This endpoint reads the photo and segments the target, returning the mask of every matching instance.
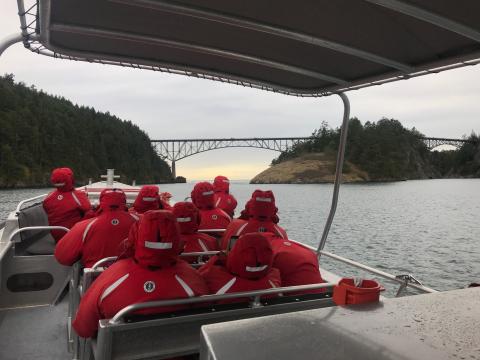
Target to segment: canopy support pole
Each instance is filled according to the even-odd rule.
[[[0,56],[2,55],[4,51],[12,45],[16,44],[18,42],[22,42],[23,38],[22,33],[15,33],[17,34],[12,34],[0,40]]]
[[[334,188],[331,206],[330,210],[323,232],[317,251],[317,255],[320,256],[320,251],[324,248],[336,210],[338,201],[338,197],[341,181],[342,183],[342,175],[346,142],[348,129],[348,125],[350,113],[350,103],[348,97],[343,93],[338,93],[344,104],[344,112],[337,155]]]

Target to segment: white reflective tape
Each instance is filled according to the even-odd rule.
[[[282,232],[281,229],[276,225],[274,225],[275,229],[277,230],[277,234],[280,235],[281,238],[285,239],[284,234],[283,230]]]
[[[221,288],[215,293],[218,295],[222,295],[226,293],[234,284],[236,281],[236,276],[229,281]]]
[[[53,186],[56,187],[60,187],[65,186],[65,183],[53,183]]]
[[[100,303],[111,293],[124,281],[128,278],[129,274],[127,272],[127,274],[123,276],[116,281],[108,287],[105,290],[102,294],[100,298]]]
[[[195,295],[193,291],[184,280],[177,275],[175,275],[175,277],[177,281],[183,288],[189,297],[193,297]]]
[[[139,219],[140,218],[136,215],[132,213],[129,213],[132,218],[136,220],[134,221],[138,221]]]
[[[272,288],[276,288],[275,284],[270,280],[268,280],[268,281]]]
[[[210,191],[202,192],[203,197],[204,196],[213,195],[214,193],[213,189],[212,191]]]
[[[203,241],[199,238],[197,240],[199,245],[202,249],[202,250],[206,252],[206,251],[210,251],[209,250]]]
[[[215,204],[215,207],[218,207],[219,203],[220,203],[221,199],[219,196]]]
[[[228,184],[231,182],[227,179],[223,179],[221,180],[225,183],[229,183]]]
[[[173,243],[169,242],[170,243],[162,242],[155,242],[145,241],[145,243],[144,243],[146,248],[155,249],[159,249],[163,250],[170,249],[173,247]]]
[[[256,197],[255,200],[259,202],[272,202],[272,198],[262,197]]]
[[[85,229],[82,237],[82,242],[84,242],[89,230],[90,230],[91,226],[97,221],[97,218],[96,218],[88,224]]]
[[[144,197],[143,196],[142,201],[149,202],[153,202],[157,200],[157,198],[153,197]]]
[[[268,266],[269,265],[265,265],[258,267],[254,267],[246,266],[245,268],[247,272],[259,272],[265,270]]]
[[[247,222],[240,227],[235,235],[236,236],[240,236],[243,230],[248,224]]]
[[[81,203],[77,197],[74,192],[70,193],[72,194],[72,196],[77,204],[80,206],[81,206]]]
[[[177,222],[181,223],[190,222],[192,220],[191,217],[179,217],[181,218],[176,218]]]

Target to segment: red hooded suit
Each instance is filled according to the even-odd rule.
[[[285,230],[273,222],[274,221],[277,210],[273,193],[270,191],[264,191],[256,190],[249,201],[246,210],[250,218],[248,221],[240,220],[235,220],[225,233],[222,241],[221,248],[226,249],[231,248],[234,241],[243,234],[254,232],[260,232],[265,233],[271,244],[274,254],[274,259],[273,266],[280,270],[282,281],[282,286],[290,286],[317,283],[323,282],[320,274],[317,256],[309,249],[299,244],[289,241]]]
[[[287,235],[284,229],[279,226],[272,220],[276,218],[277,209],[275,205],[275,198],[272,191],[267,191],[255,190],[251,198],[247,203],[245,210],[241,212],[245,215],[248,215],[249,220],[245,221],[240,219],[235,220],[229,225],[222,238],[221,249],[225,249],[228,250],[234,244],[228,244],[244,234],[254,232],[270,232],[283,239],[288,239]]]
[[[126,210],[126,197],[124,191],[117,189],[104,189],[100,195],[100,208],[97,217],[79,222],[58,242],[55,251],[55,256],[60,264],[69,266],[81,259],[82,263],[85,267],[90,267],[97,261],[106,257],[117,256],[122,252],[121,244],[128,236],[130,227],[139,218],[132,214],[129,214]]]
[[[225,261],[219,257],[214,257],[199,270],[206,281],[211,293],[216,294],[221,294],[248,291],[267,289],[281,286],[280,274],[278,270],[272,267],[274,253],[273,252],[267,237],[260,233],[252,233],[241,236],[238,240],[233,248],[228,254]]]
[[[184,261],[178,259],[178,253],[180,249],[180,239],[175,219],[170,211],[159,210],[146,212],[135,226],[131,233],[136,246],[134,258],[124,259],[117,262],[104,271],[95,281],[82,298],[73,326],[78,335],[82,337],[93,337],[97,331],[99,319],[113,317],[118,311],[131,304],[153,301],[198,296],[207,294],[208,290],[204,281],[197,271]],[[185,306],[144,309],[138,313],[145,314],[168,312],[185,308]]]
[[[44,209],[48,217],[49,225],[54,226],[63,226],[68,228],[72,228],[74,224],[86,217],[89,217],[91,212],[91,205],[85,193],[74,189],[74,180],[72,170],[68,168],[58,168],[53,170],[51,177],[51,182],[57,189],[52,192],[44,199],[43,204]],[[65,234],[65,231],[55,230],[50,231],[57,242]]]
[[[161,209],[170,210],[171,206],[164,201],[160,199],[159,190],[158,186],[154,185],[144,185],[140,190],[135,200],[132,208],[130,208],[130,212],[136,214],[137,216],[147,211],[152,210],[157,210]]]
[[[200,182],[195,185],[191,193],[191,198],[193,203],[200,211],[200,220],[201,218],[199,229],[226,229],[231,220],[230,216],[225,211],[215,207],[214,191],[212,184],[205,182]]]
[[[199,211],[192,202],[177,202],[173,208],[173,213],[179,226],[181,239],[184,246],[183,252],[201,252],[218,250],[216,239],[206,234],[197,232],[200,222],[200,218]],[[196,262],[198,258],[196,256],[191,258],[182,258],[191,263]]]
[[[227,177],[223,176],[216,176],[213,184],[215,195],[215,207],[219,208],[225,211],[229,216],[233,217],[235,209],[237,205],[237,201],[234,196],[229,193],[229,181]]]

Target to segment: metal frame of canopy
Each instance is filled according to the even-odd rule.
[[[211,22],[273,35],[286,39],[327,49],[385,66],[393,70],[381,75],[368,76],[364,74],[364,78],[349,81],[301,66],[288,64],[258,56],[244,54],[240,52],[150,36],[69,24],[50,24],[50,10],[51,0],[17,0],[21,27],[21,33],[10,36],[0,42],[0,55],[12,44],[22,41],[25,47],[36,53],[57,58],[154,70],[219,81],[297,96],[315,97],[338,94],[343,101],[344,111],[336,164],[335,182],[330,210],[317,250],[318,257],[322,254],[336,210],[342,174],[350,107],[345,91],[396,81],[480,63],[480,50],[476,48],[471,53],[455,53],[442,59],[427,62],[414,66],[391,59],[357,48],[327,39],[285,28],[226,14],[162,0],[110,0],[109,4],[123,4],[162,11],[191,18],[206,20]],[[89,35],[157,45],[159,44],[214,56],[246,62],[324,80],[335,84],[316,91],[309,91],[277,84],[259,79],[254,79],[193,66],[179,66],[178,64],[158,61],[154,62],[140,58],[93,53],[59,48],[50,43],[49,35],[52,29],[71,34]],[[364,2],[376,5],[446,30],[479,43],[480,39],[480,31],[456,21],[403,1],[393,0],[364,0]],[[24,6],[29,1],[29,6]]]

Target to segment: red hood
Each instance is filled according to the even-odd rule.
[[[121,210],[126,210],[126,196],[124,192],[120,189],[112,188],[114,189],[105,189],[101,192],[99,201],[100,201],[99,207],[102,212],[104,211]]]
[[[62,192],[68,192],[73,190],[73,172],[68,168],[57,168],[52,171],[51,178],[51,182],[53,186]]]
[[[272,266],[273,260],[273,252],[269,241],[267,237],[261,233],[247,233],[249,234],[242,235],[236,242],[233,248],[228,254],[226,264],[227,269],[232,273],[244,278],[251,279],[257,279],[266,275]]]
[[[158,210],[160,207],[159,190],[158,186],[152,185],[144,185],[141,189],[133,205],[134,209],[140,214],[150,210]]]
[[[200,222],[199,210],[193,203],[189,202],[177,202],[173,207],[173,213],[175,217],[180,230],[180,234],[192,234],[197,232]]]
[[[215,208],[214,201],[214,192],[213,185],[208,182],[200,182],[195,185],[191,193],[191,197],[192,201],[198,209],[202,210],[206,210]]]
[[[213,185],[215,193],[216,192],[218,192],[229,193],[229,185],[230,183],[228,178],[224,176],[218,176],[216,177],[215,177]]]
[[[272,221],[276,214],[277,210],[275,203],[275,199],[272,191],[267,191],[255,190],[251,198],[248,203],[248,207],[246,209],[251,218],[256,219],[262,221]]]
[[[134,257],[139,264],[146,267],[152,266],[165,268],[174,265],[178,259],[178,255],[181,250],[180,236],[177,224],[174,216],[171,211],[163,210],[152,210],[143,214],[138,223],[136,231],[131,231],[129,236],[134,237],[128,241],[135,243],[135,253]]]

